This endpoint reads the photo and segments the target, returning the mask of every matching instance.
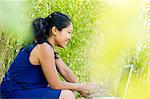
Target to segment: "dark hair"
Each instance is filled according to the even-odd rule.
[[[51,32],[51,28],[54,26],[56,26],[56,28],[60,31],[64,28],[65,28],[69,25],[71,21],[69,17],[66,15],[59,12],[55,12],[49,15],[45,18],[38,18],[34,20],[32,24],[33,28],[34,38],[35,36],[35,41],[40,44],[47,41],[48,36],[49,38],[49,33]]]

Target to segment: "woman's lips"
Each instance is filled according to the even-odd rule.
[[[69,41],[65,41],[65,44],[69,43],[67,42]]]

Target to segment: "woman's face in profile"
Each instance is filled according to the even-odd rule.
[[[57,46],[64,48],[65,48],[67,44],[71,39],[71,34],[73,30],[73,26],[71,22],[70,22],[69,26],[68,26],[65,28],[64,28],[60,31],[59,32],[56,36],[56,39],[55,39],[57,43]]]

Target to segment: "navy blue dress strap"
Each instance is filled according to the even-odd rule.
[[[47,41],[46,42],[54,49],[52,45],[52,44]]]
[[[52,44],[47,41],[46,42],[53,48],[54,52],[55,57],[54,55],[55,59],[56,59],[60,58],[58,57],[59,53],[55,51],[52,45]]]

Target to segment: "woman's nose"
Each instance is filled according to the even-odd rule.
[[[71,35],[69,35],[69,42],[71,39]]]

